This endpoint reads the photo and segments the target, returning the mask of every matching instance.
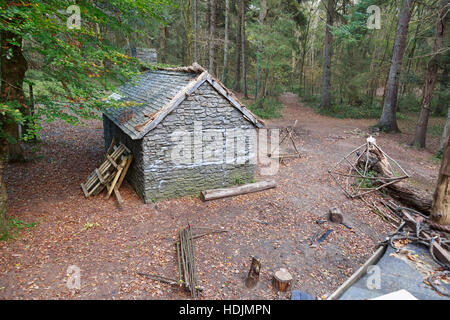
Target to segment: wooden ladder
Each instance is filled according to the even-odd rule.
[[[115,140],[114,138],[107,152],[105,161],[88,176],[86,183],[81,183],[81,188],[86,198],[97,195],[107,187],[107,197],[108,199],[114,190],[114,192],[119,202],[124,202],[123,201],[118,190],[121,185],[130,166],[133,158],[130,150],[122,143],[115,147]]]

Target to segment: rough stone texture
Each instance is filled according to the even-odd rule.
[[[244,118],[241,112],[235,108],[206,81],[170,114],[141,140],[133,140],[109,119],[104,116],[105,144],[107,149],[113,136],[131,149],[135,158],[126,178],[146,203],[157,200],[182,196],[192,194],[198,194],[202,190],[229,186],[237,184],[250,182],[254,176],[254,170],[256,138],[256,130],[253,124]]]

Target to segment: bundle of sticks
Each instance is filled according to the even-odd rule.
[[[184,228],[179,231],[179,240],[176,244],[177,250],[177,254],[179,269],[179,283],[181,283],[191,292],[191,296],[194,297],[198,296],[198,292],[200,288],[198,287],[197,282],[195,259],[195,252],[193,240],[194,239],[190,225],[188,227]]]
[[[158,281],[172,285],[175,285],[181,287],[190,291],[192,297],[197,297],[199,292],[203,291],[203,287],[199,286],[196,273],[197,271],[195,261],[195,249],[193,240],[207,235],[225,232],[228,230],[217,230],[210,228],[199,227],[193,228],[188,222],[188,226],[179,231],[179,240],[175,242],[178,262],[178,271],[179,273],[178,280],[165,277],[154,274],[139,272],[136,274]]]

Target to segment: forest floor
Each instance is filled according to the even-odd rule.
[[[294,277],[294,288],[322,297],[330,294],[364,263],[393,227],[386,223],[360,200],[349,200],[330,179],[327,170],[344,155],[365,141],[364,132],[375,120],[347,120],[324,117],[303,106],[294,94],[284,94],[281,98],[285,106],[282,119],[266,121],[269,126],[287,126],[298,120],[295,139],[303,156],[281,165],[274,179],[278,182],[277,188],[257,193],[207,202],[192,196],[144,205],[127,182],[122,186],[121,193],[125,202],[120,209],[113,198],[106,200],[101,196],[85,199],[79,186],[104,157],[103,130],[101,121],[89,120],[84,127],[74,127],[60,122],[45,125],[36,161],[8,165],[6,172],[9,200],[9,215],[27,223],[38,222],[37,226],[23,228],[15,238],[0,242],[0,299],[190,299],[189,295],[178,288],[138,276],[137,272],[153,273],[171,278],[179,277],[174,244],[178,230],[190,222],[193,226],[223,228],[229,232],[208,236],[195,240],[199,283],[205,288],[199,299],[286,299],[289,295],[273,292],[271,278],[274,271],[281,267],[287,268]],[[439,164],[432,159],[433,152],[411,149],[405,145],[411,138],[401,121],[400,126],[407,133],[392,135],[381,133],[377,138],[378,144],[411,174],[416,184],[431,191],[437,177]],[[261,280],[255,289],[249,291],[243,284],[253,254],[262,257]],[[315,221],[324,217],[332,206],[339,206],[352,230],[329,222],[319,225]],[[81,289],[72,291],[67,288],[67,268],[73,264],[81,270]],[[330,236],[316,248],[310,248],[309,241],[316,232],[324,232],[329,228],[335,229]],[[432,148],[437,142],[430,141]]]

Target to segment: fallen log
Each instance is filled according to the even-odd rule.
[[[428,215],[430,212],[432,204],[432,196],[428,193],[418,189],[416,187],[412,186],[403,180],[399,180],[385,186],[386,192],[395,199],[408,206]],[[386,180],[396,178],[395,174],[391,169],[387,159],[383,153],[373,146],[370,149],[370,153],[369,166],[376,172],[376,176],[379,180],[380,183],[386,183]],[[363,165],[363,161],[361,159],[358,165]]]
[[[254,183],[242,185],[242,186],[226,188],[207,190],[201,192],[201,196],[204,201],[213,200],[233,196],[245,194],[264,190],[276,187],[276,182],[273,180],[268,180],[266,181],[261,181]]]

